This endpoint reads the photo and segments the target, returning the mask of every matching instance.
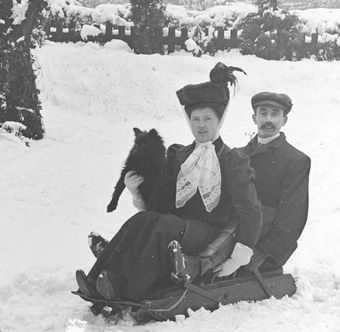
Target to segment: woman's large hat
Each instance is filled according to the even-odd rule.
[[[238,71],[245,73],[242,69],[237,67],[227,66],[221,62],[218,62],[210,73],[210,81],[198,84],[193,84],[187,85],[180,89],[176,93],[181,105],[184,105],[189,116],[193,108],[206,105],[213,106],[221,106],[226,107],[230,98],[230,94],[228,85],[235,86],[237,82],[237,79],[233,72]]]

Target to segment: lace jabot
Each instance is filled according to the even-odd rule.
[[[182,165],[177,178],[176,191],[176,207],[179,208],[185,205],[186,202],[195,194],[198,188],[204,204],[207,211],[210,212],[218,205],[221,194],[221,173],[219,161],[216,153],[214,144],[211,142],[207,142],[203,143],[197,143],[194,150]]]

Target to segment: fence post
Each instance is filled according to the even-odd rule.
[[[125,26],[118,26],[118,39],[125,41],[126,41],[125,28]]]
[[[234,29],[233,28],[230,32],[230,47],[233,48],[237,48],[238,46],[239,41],[238,40],[238,30]]]
[[[317,52],[318,40],[318,33],[313,33],[311,36],[311,51],[313,55],[314,53],[314,56]]]
[[[113,38],[112,28],[113,26],[111,22],[107,21],[105,25],[105,41],[111,41]]]
[[[134,48],[135,42],[134,42],[137,37],[136,28],[135,26],[131,26],[130,31],[130,36],[128,37],[126,37],[126,41],[130,47],[130,48],[134,50]]]
[[[168,54],[173,53],[175,50],[175,29],[174,27],[170,27],[168,30],[168,36],[167,40],[168,50]]]
[[[63,24],[61,20],[58,20],[56,27],[55,37],[55,41],[57,42],[61,42],[64,41],[63,34]]]
[[[218,32],[217,37],[216,46],[218,50],[224,50],[225,43],[224,40],[224,28],[222,27],[217,27],[217,34]]]
[[[182,28],[181,31],[180,44],[182,49],[186,49],[185,44],[185,42],[188,38],[188,32],[187,28]]]
[[[313,33],[311,36],[311,42],[312,46],[316,46],[318,42],[318,33]]]

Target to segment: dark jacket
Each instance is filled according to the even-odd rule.
[[[184,206],[178,209],[175,208],[175,202],[173,202],[173,213],[182,218],[195,219],[206,222],[210,224],[222,227],[227,225],[231,219],[237,219],[239,226],[237,238],[238,241],[252,248],[254,248],[259,236],[262,224],[261,211],[261,205],[257,198],[254,182],[254,171],[250,166],[250,162],[249,157],[236,149],[231,149],[224,144],[220,137],[214,143],[217,155],[220,163],[222,180],[221,187],[221,196],[219,204],[210,213],[206,211],[198,190],[192,198],[188,200]],[[182,164],[189,156],[195,148],[195,143],[181,148],[177,145],[168,148],[168,157],[174,155],[168,161],[174,165],[169,165],[169,169],[173,174],[173,193],[170,197],[175,197],[175,188],[178,173]],[[176,150],[175,155],[172,150]]]
[[[297,241],[306,223],[308,210],[308,182],[311,163],[310,158],[287,142],[284,133],[280,133],[280,136],[268,144],[257,146],[257,135],[241,150],[251,158],[251,165],[255,171],[255,184],[259,198],[263,205],[263,226],[259,240],[255,249],[265,256],[272,258],[277,265],[282,266],[297,248]]]

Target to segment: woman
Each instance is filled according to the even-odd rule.
[[[79,269],[76,274],[78,285],[81,292],[87,295],[114,300],[125,298],[138,301],[149,296],[160,285],[171,277],[171,259],[168,252],[168,244],[174,240],[180,243],[185,253],[194,257],[206,249],[209,244],[219,239],[229,225],[236,220],[237,226],[236,243],[230,258],[223,265],[222,275],[228,275],[249,262],[261,228],[261,210],[253,183],[254,173],[249,164],[249,158],[236,150],[228,148],[219,136],[219,132],[229,101],[229,84],[233,85],[237,81],[232,71],[241,69],[226,66],[219,62],[210,73],[210,81],[200,84],[188,85],[176,92],[179,100],[184,107],[187,119],[195,140],[191,145],[178,148],[168,168],[173,174],[168,187],[173,189],[170,200],[172,204],[168,214],[146,211],[139,212],[128,220],[105,248],[87,276]],[[137,186],[143,180],[130,174],[126,179],[127,186],[133,195],[135,205],[142,206]]]

